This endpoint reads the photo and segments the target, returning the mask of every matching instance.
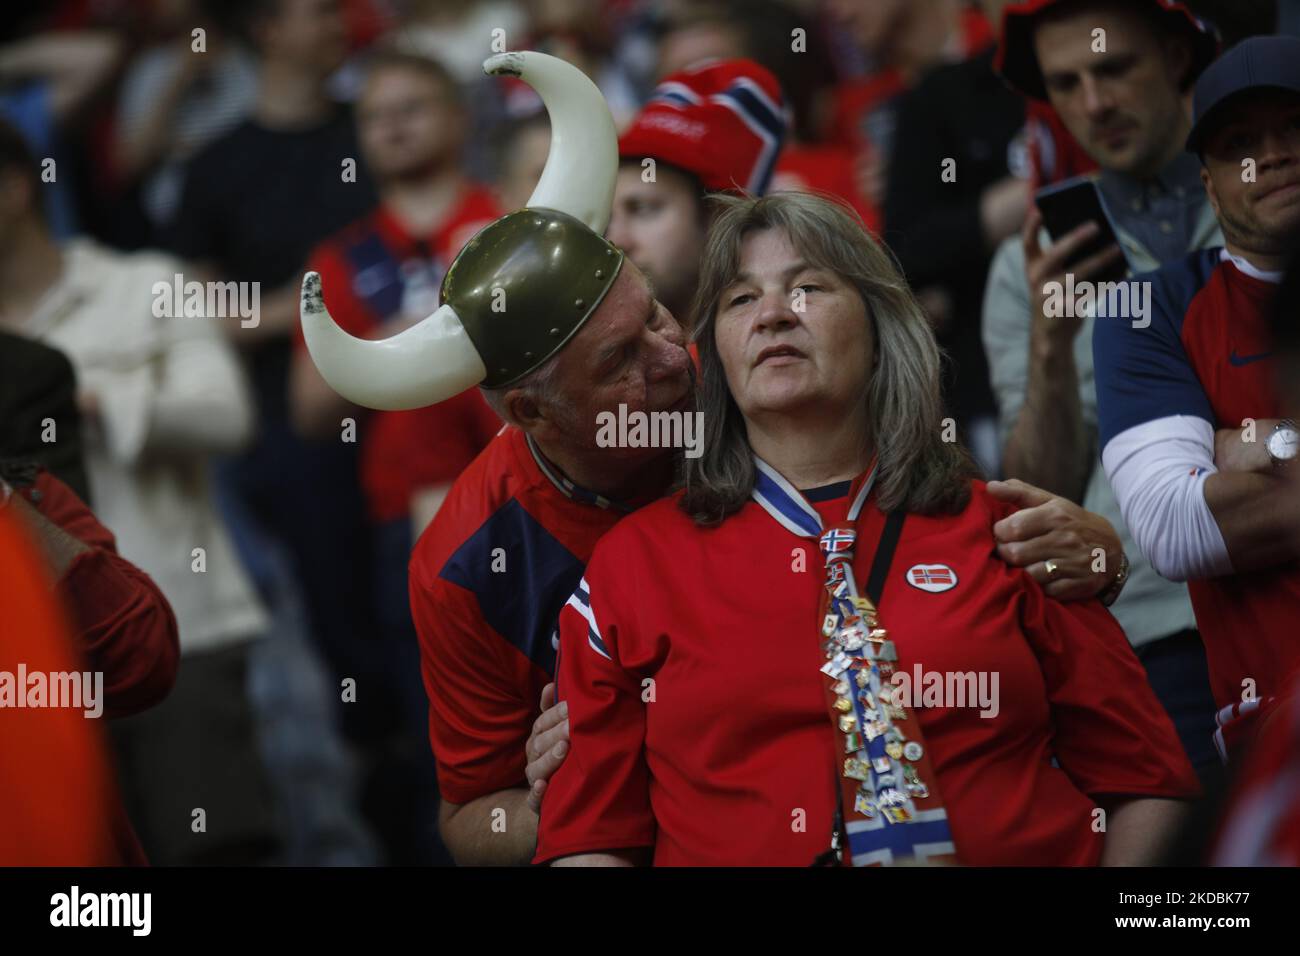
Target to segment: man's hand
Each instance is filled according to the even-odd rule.
[[[1070,501],[1018,480],[989,482],[987,488],[994,497],[1023,509],[992,526],[1001,558],[1013,566],[1026,568],[1049,596],[1063,601],[1082,600],[1095,597],[1114,582],[1121,568],[1122,544],[1113,526],[1104,518],[1086,510]],[[1055,570],[1048,571],[1049,560]]]
[[[1221,471],[1270,473],[1274,470],[1272,460],[1267,451],[1267,441],[1278,423],[1279,419],[1257,419],[1254,423],[1254,441],[1245,441],[1245,428],[1217,429],[1215,435],[1215,467]]]
[[[1021,235],[1024,252],[1026,277],[1030,299],[1032,328],[1047,334],[1047,341],[1054,346],[1070,346],[1082,325],[1084,316],[1069,315],[1047,318],[1045,304],[1048,297],[1044,287],[1050,283],[1058,283],[1064,289],[1067,271],[1074,275],[1075,282],[1094,279],[1122,258],[1122,251],[1118,245],[1112,244],[1067,270],[1066,264],[1078,250],[1096,237],[1100,228],[1095,222],[1084,223],[1044,249],[1039,245],[1039,233],[1042,227],[1042,214],[1036,206],[1030,208]]]
[[[542,712],[535,722],[526,747],[527,758],[526,775],[529,785],[528,805],[536,813],[540,813],[540,806],[550,777],[560,765],[568,751],[569,737],[568,706],[566,701],[555,706],[555,683],[548,683],[543,690],[540,703]]]

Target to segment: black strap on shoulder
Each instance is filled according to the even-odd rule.
[[[906,513],[902,511],[895,511],[888,514],[872,563],[865,587],[866,596],[874,605],[878,605],[899,540]]]
[[[840,792],[840,785],[838,776],[833,775],[832,779],[836,799],[830,847],[814,859],[810,866],[815,867],[838,867],[843,865],[842,854],[843,847],[847,845],[847,837],[844,824]]]

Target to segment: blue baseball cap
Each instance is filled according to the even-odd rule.
[[[1199,153],[1227,101],[1238,94],[1252,90],[1272,88],[1300,93],[1300,38],[1285,36],[1261,36],[1246,39],[1225,53],[1202,73],[1195,86],[1193,105],[1193,125],[1186,142],[1186,150]]]

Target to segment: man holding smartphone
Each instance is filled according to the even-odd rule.
[[[1052,240],[1044,234],[1042,214],[1032,208],[1020,236],[1006,240],[995,255],[985,296],[983,334],[999,410],[1004,474],[1058,494],[1107,519],[1119,531],[1126,560],[1107,551],[1107,571],[1129,582],[1111,609],[1127,633],[1201,777],[1218,765],[1211,739],[1215,725],[1205,657],[1186,589],[1161,578],[1133,542],[1100,463],[1090,315],[1049,313],[1045,305],[1054,283],[1102,282],[1125,260],[1134,271],[1146,271],[1223,240],[1201,186],[1199,163],[1182,149],[1191,123],[1185,103],[1193,82],[1218,51],[1214,35],[1181,4],[1170,0],[1032,0],[1006,8],[996,66],[1006,80],[1026,96],[1049,104],[1082,147],[1101,167],[1095,183],[1113,220],[1109,224],[1119,241],[1076,262],[1076,256],[1105,230],[1107,223],[1082,222]],[[1031,524],[1032,541],[1004,540],[1004,548],[1055,578],[1063,575],[1051,553],[1055,542],[1045,521]]]

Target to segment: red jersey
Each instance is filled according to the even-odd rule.
[[[0,669],[12,674],[20,661],[31,671],[70,672],[88,668],[103,674],[103,717],[112,718],[133,714],[159,702],[172,687],[179,659],[177,625],[169,604],[151,579],[117,554],[114,537],[66,485],[42,471],[31,487],[16,489],[38,512],[91,549],[76,557],[59,580],[54,596],[38,572],[44,562],[6,516],[0,512],[0,633]],[[9,782],[0,796],[0,862],[9,865],[146,865],[147,861],[113,783],[98,723],[77,710],[45,708],[7,711],[0,723],[0,763],[11,765],[0,777]],[[61,613],[51,598],[59,598],[67,613]]]
[[[403,314],[425,316],[438,306],[438,292],[445,272],[463,245],[478,231],[502,214],[493,196],[480,186],[464,186],[455,205],[431,234],[413,237],[384,205],[323,242],[313,253],[308,268],[321,274],[325,304],[339,326],[357,337],[371,337],[386,320]],[[381,522],[408,515],[411,496],[420,487],[452,481],[485,445],[501,424],[475,388],[451,399],[418,411],[371,412],[362,427],[361,478],[372,518]],[[300,328],[296,334],[299,349],[305,349]]]
[[[494,791],[525,786],[525,745],[540,708],[540,694],[554,673],[557,614],[578,583],[597,540],[627,513],[612,503],[568,484],[535,450],[522,431],[507,426],[456,481],[436,517],[415,546],[409,569],[411,608],[420,643],[424,681],[430,698],[430,734],[442,796],[460,805]]]
[[[548,785],[539,827],[538,861],[614,848],[652,847],[656,865],[808,865],[828,847],[843,752],[826,710],[819,614],[824,572],[817,544],[789,532],[752,501],[716,528],[700,529],[678,508],[676,496],[652,505],[619,525],[598,545],[579,588],[562,612],[558,692],[569,705],[571,750]],[[956,517],[908,516],[879,603],[882,624],[898,649],[897,672],[985,673],[992,706],[914,706],[909,718],[920,722],[959,858],[964,864],[1084,865],[1097,863],[1105,836],[1093,828],[1093,809],[1109,796],[1190,797],[1198,788],[1176,735],[1118,625],[1100,603],[1055,603],[1023,571],[1009,567],[995,555],[992,525],[1011,511],[973,482],[971,503]],[[860,543],[879,541],[885,518],[870,499],[856,525]],[[826,527],[844,515],[846,499],[816,502]],[[864,580],[875,549],[861,548],[853,573]]]
[[[1300,675],[1294,675],[1289,682],[1290,693],[1276,703],[1262,719],[1242,774],[1235,783],[1232,797],[1225,810],[1211,864],[1219,866],[1277,866],[1300,867],[1300,700]]]
[[[120,807],[111,782],[111,770],[99,726],[76,709],[44,707],[0,710],[0,774],[6,782],[0,791],[0,865],[25,865],[98,866],[124,863],[114,848],[111,817],[106,819],[105,806]],[[0,597],[0,671],[15,674],[21,661],[29,672],[76,672],[84,666],[74,651],[67,628],[42,569],[42,556],[7,508],[0,511]]]
[[[1272,385],[1276,372],[1267,328],[1276,285],[1241,271],[1215,248],[1199,251],[1140,278],[1151,283],[1150,326],[1135,328],[1127,321],[1098,318],[1093,328],[1101,447],[1125,430],[1170,416],[1195,416],[1216,428],[1241,428],[1244,419],[1281,418],[1281,405]],[[1274,567],[1188,582],[1188,590],[1207,655],[1212,690],[1223,724],[1253,711],[1241,708],[1245,678],[1254,681],[1255,699],[1266,701],[1286,689],[1281,681],[1300,666],[1300,636],[1294,620],[1300,604],[1300,562],[1291,562]],[[1228,733],[1243,735],[1252,718]]]

